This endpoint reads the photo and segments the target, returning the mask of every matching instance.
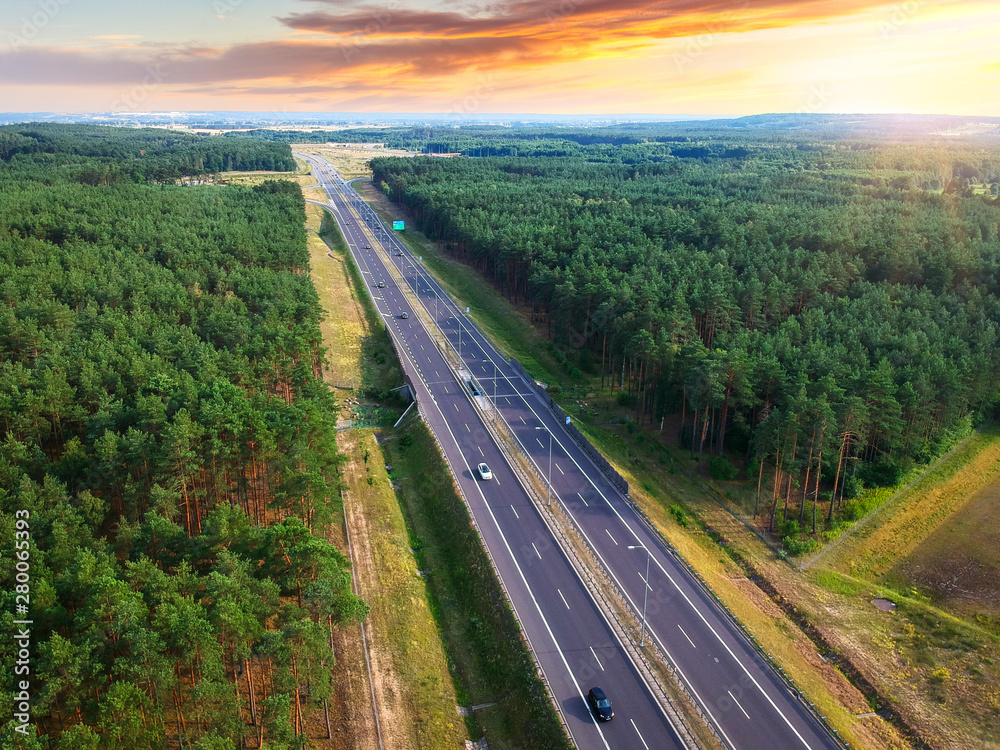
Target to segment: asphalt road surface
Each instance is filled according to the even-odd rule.
[[[659,749],[684,748],[669,721],[560,548],[485,427],[477,410],[386,267],[374,237],[362,227],[340,191],[345,188],[330,171],[315,169],[332,203],[332,212],[341,229],[377,309],[403,356],[403,364],[414,384],[428,424],[437,437],[461,487],[521,623],[552,690],[574,742],[583,750],[640,748]],[[598,722],[587,706],[584,695],[595,685],[601,686],[613,703],[616,716],[611,722]],[[482,481],[475,470],[480,461],[488,464],[494,478]],[[315,168],[321,162],[308,158]]]
[[[533,516],[507,500],[517,481],[479,422],[469,422],[467,414],[479,416],[421,326],[400,289],[390,288],[382,258],[392,262],[456,351],[481,388],[490,410],[494,399],[500,416],[550,484],[554,502],[559,502],[574,520],[628,601],[636,617],[641,619],[646,592],[646,632],[667,656],[728,746],[739,750],[834,749],[843,747],[719,606],[566,431],[545,400],[489,342],[377,215],[322,160],[310,158],[341,214],[347,209],[344,194],[364,221],[368,237],[362,235],[354,217],[343,229],[352,247],[358,247],[372,274],[385,274],[386,289],[370,288],[393,316],[406,309],[410,320],[394,318],[403,340],[438,404],[453,393],[459,397],[439,411],[445,434],[481,429],[472,451],[465,451],[469,466],[452,464],[460,476],[482,460],[486,460],[501,483],[479,482],[483,501],[505,536],[528,531],[523,522],[509,526],[498,522],[505,515]],[[574,665],[583,694],[591,686],[583,676],[603,686],[617,706],[628,705],[628,714],[617,708],[615,721],[601,727],[611,747],[644,747],[634,735],[621,737],[622,745],[612,743],[610,727],[621,728],[631,716],[634,688],[624,703],[616,691],[626,686],[610,682],[605,671],[590,678],[595,659],[607,668],[598,651]],[[539,567],[548,579],[549,560],[515,553],[541,543],[574,575],[539,518],[529,533],[511,547],[523,572]],[[646,718],[636,722],[648,747],[672,747],[678,744],[661,712],[660,719],[664,738],[647,739]],[[572,607],[547,609],[542,628],[563,621],[576,622],[578,611]],[[582,728],[570,722],[575,695],[556,692],[580,747],[602,747],[581,741]],[[476,516],[506,585],[511,578],[501,565],[485,523]],[[561,677],[542,663],[553,687]],[[530,582],[535,595],[543,591],[544,580]],[[516,487],[527,509],[532,507],[522,488]],[[514,597],[519,615],[530,608]],[[365,249],[365,245],[384,246],[386,253]],[[622,676],[628,672],[627,657],[622,654]],[[591,601],[578,580],[579,597]],[[525,626],[533,645],[540,638]],[[424,337],[413,352],[414,335]],[[567,592],[559,583],[556,600]],[[466,491],[472,502],[480,493]],[[580,636],[597,637],[596,629]],[[645,583],[648,550],[649,580]]]

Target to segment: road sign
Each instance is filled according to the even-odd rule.
[[[405,229],[405,221],[398,221],[394,220],[392,226],[393,230],[400,230],[400,231]]]
[[[571,423],[571,418],[568,416],[566,416],[565,419],[565,424],[568,425]]]

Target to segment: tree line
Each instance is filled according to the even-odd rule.
[[[30,123],[0,127],[0,161],[11,163],[23,169],[33,166],[51,175],[55,173],[89,185],[119,184],[126,181],[166,182],[185,176],[194,176],[223,171],[293,171],[297,167],[287,145],[267,142],[247,137],[218,138],[156,128],[112,128],[101,126],[46,123]]]
[[[861,141],[752,133],[741,145],[729,131],[724,149],[746,152],[717,158],[670,156],[657,144],[606,147],[572,158],[374,159],[372,180],[393,200],[411,210],[429,236],[480,271],[513,300],[526,302],[569,358],[570,372],[591,372],[633,406],[640,421],[678,415],[683,441],[703,467],[744,461],[760,496],[758,511],[772,528],[795,521],[788,533],[852,510],[844,504],[864,485],[892,485],[913,463],[926,461],[995,411],[1000,313],[1000,208],[994,191],[1000,175],[1000,148],[977,142]],[[623,150],[619,161],[607,159],[607,148]]]
[[[363,617],[367,606],[350,591],[349,562],[325,537],[325,524],[339,515],[342,459],[335,444],[335,403],[323,380],[319,298],[309,279],[302,192],[291,182],[267,182],[257,187],[182,187],[129,180],[95,186],[44,168],[46,157],[63,158],[58,137],[41,151],[0,161],[0,517],[4,580],[13,581],[15,512],[30,513],[33,715],[42,736],[23,739],[9,721],[0,731],[3,747],[101,748],[125,742],[141,748],[300,748],[307,721],[330,722],[332,628]],[[87,134],[87,150],[102,156],[71,155],[77,165],[131,168],[133,151],[155,154],[173,171],[185,172],[190,154],[163,141],[162,131],[103,130]],[[2,690],[9,706],[15,693],[13,643],[3,643]],[[2,616],[13,630],[14,585],[5,588]],[[256,142],[265,161],[275,146],[248,140],[249,157]]]

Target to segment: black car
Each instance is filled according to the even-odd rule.
[[[595,716],[602,721],[611,721],[614,717],[614,712],[610,702],[601,687],[592,687],[588,693],[587,698],[588,703]]]

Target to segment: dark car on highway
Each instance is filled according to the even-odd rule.
[[[602,721],[609,721],[613,719],[614,715],[610,700],[606,696],[602,688],[594,686],[588,693],[587,701],[595,716]]]

